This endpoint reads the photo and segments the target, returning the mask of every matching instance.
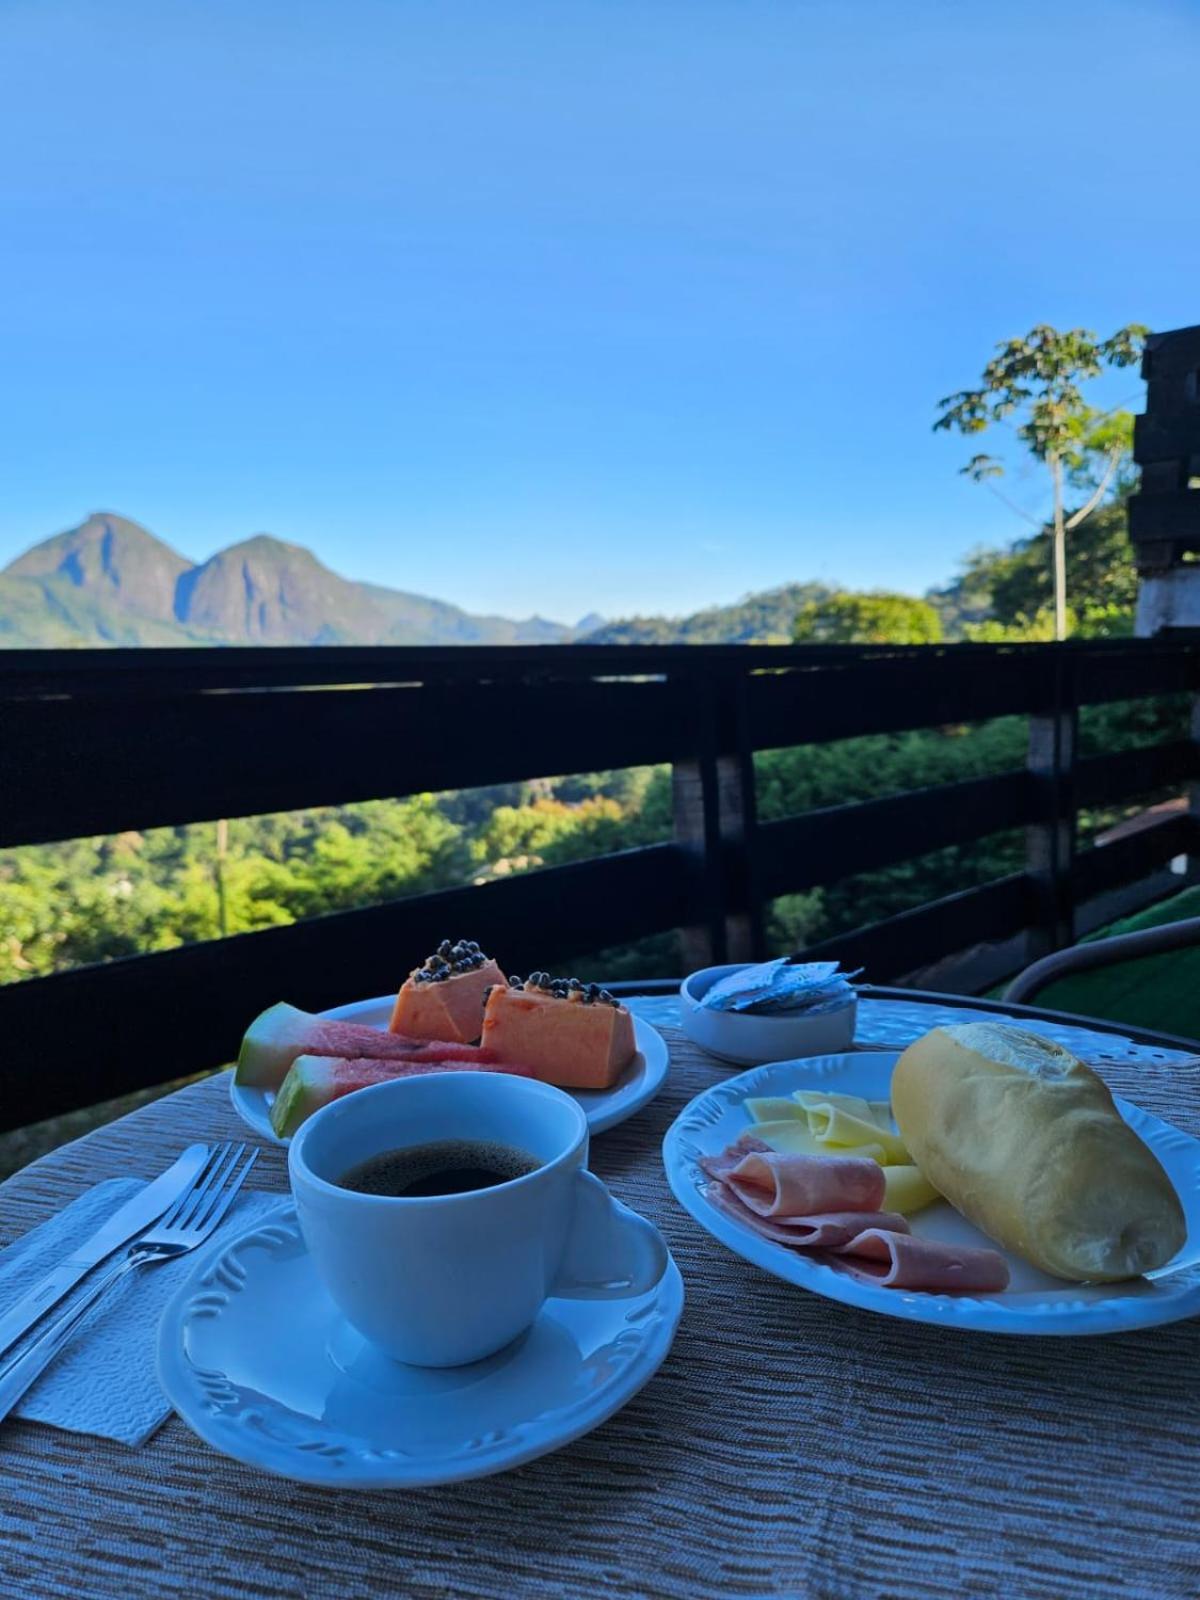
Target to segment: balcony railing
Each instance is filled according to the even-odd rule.
[[[1175,856],[1200,856],[1196,805],[1101,848],[1076,849],[1076,812],[1200,778],[1198,734],[1155,747],[1078,759],[1075,734],[1079,707],[1200,689],[1200,647],[1188,642],[1126,641],[1059,645],[922,647],[374,648],[2,652],[0,656],[0,847],[650,763],[673,765],[674,837],[668,843],[0,987],[0,1126],[14,1126],[230,1060],[248,1018],[278,997],[317,1008],[393,989],[404,965],[447,929],[500,949],[516,971],[679,928],[689,966],[760,953],[765,901],[1018,827],[1026,831],[1025,869],[830,940],[828,951],[885,983],[976,946],[1004,947],[1009,968],[1073,939],[1123,887],[1147,883],[1141,897],[1163,893],[1162,867]],[[756,823],[753,754],[757,751],[1015,715],[1029,718],[1028,763],[1018,771]]]

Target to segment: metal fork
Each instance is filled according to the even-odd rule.
[[[128,1273],[141,1266],[175,1259],[202,1244],[222,1221],[259,1154],[257,1147],[243,1160],[248,1146],[228,1141],[214,1148],[192,1186],[182,1194],[158,1222],[129,1246],[74,1305],[52,1322],[36,1340],[0,1365],[0,1422],[4,1418],[112,1289]]]

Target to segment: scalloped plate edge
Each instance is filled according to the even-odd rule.
[[[248,1247],[289,1248],[302,1241],[292,1202],[283,1198],[279,1208],[227,1242],[218,1255],[209,1257],[174,1294],[160,1319],[156,1369],[160,1386],[185,1425],[218,1453],[278,1477],[322,1487],[373,1490],[422,1488],[481,1478],[516,1467],[560,1449],[591,1432],[615,1415],[655,1376],[672,1348],[685,1303],[684,1282],[672,1254],[666,1248],[666,1266],[655,1288],[656,1315],[639,1319],[640,1349],[621,1365],[609,1384],[564,1409],[561,1428],[513,1442],[512,1436],[472,1451],[470,1457],[450,1455],[431,1468],[392,1459],[367,1473],[328,1465],[338,1453],[297,1445],[264,1446],[247,1434],[237,1414],[214,1414],[205,1404],[204,1379],[217,1376],[195,1366],[187,1357],[184,1335],[190,1317],[218,1315],[221,1302],[238,1289],[245,1270],[237,1256]]]

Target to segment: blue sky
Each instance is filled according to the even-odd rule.
[[[928,0],[321,0],[0,0],[0,562],[98,507],[125,512],[195,558],[260,530],[312,546],[337,571],[511,615],[681,611],[796,578],[918,590],[949,577],[969,546],[1019,536],[1023,524],[957,472],[964,444],[930,432],[934,401],[975,377],[995,341],[1044,320],[1108,331],[1133,318],[1163,329],[1200,321],[1200,209],[1192,202],[1199,141],[1200,6],[1162,1]],[[1141,383],[1125,372],[1105,394],[1140,406]],[[1016,474],[1009,492],[1040,510],[1037,480]]]

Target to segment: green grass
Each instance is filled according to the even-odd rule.
[[[1106,968],[1065,977],[1045,987],[1032,1001],[1037,1005],[1200,1040],[1200,946],[1125,962]],[[1098,932],[1091,939],[1117,935],[1200,916],[1200,887],[1193,887]]]

